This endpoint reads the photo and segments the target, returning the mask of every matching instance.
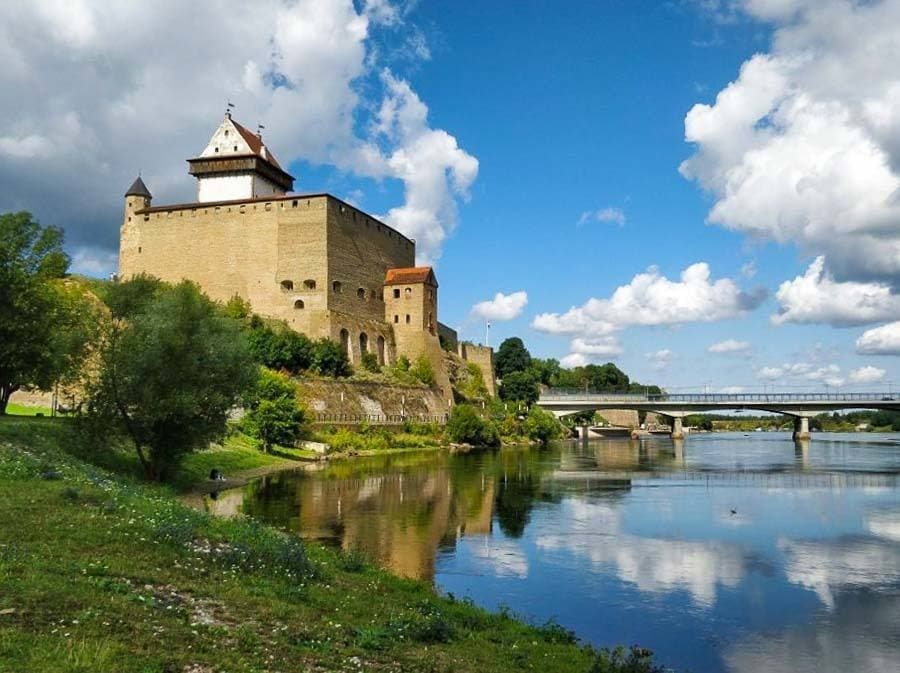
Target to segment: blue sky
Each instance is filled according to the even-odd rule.
[[[900,13],[895,1],[857,3],[846,0],[707,0],[496,3],[266,0],[251,10],[227,1],[217,16],[167,0],[152,7],[126,3],[107,18],[99,1],[73,0],[62,18],[36,8],[10,13],[0,34],[0,51],[11,64],[0,108],[12,122],[0,140],[0,209],[25,208],[67,228],[77,270],[100,274],[114,268],[120,193],[140,167],[159,204],[189,196],[193,187],[182,160],[197,153],[219,121],[223,99],[236,101],[235,117],[246,125],[265,120],[267,143],[298,178],[297,191],[332,191],[417,237],[424,260],[437,262],[441,319],[472,340],[484,340],[484,315],[492,316],[492,343],[520,335],[535,354],[574,363],[614,361],[634,378],[675,389],[882,388],[900,380],[895,358],[900,351],[900,222],[896,202],[900,146],[900,80],[888,65],[900,57]],[[116,42],[115,25],[139,25],[132,54]],[[41,96],[32,74],[44,74],[55,95]],[[680,282],[682,271],[696,264],[690,282]],[[190,31],[190,50],[178,34],[181,26]],[[171,27],[160,45],[159,25]]]

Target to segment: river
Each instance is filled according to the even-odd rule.
[[[555,620],[597,646],[639,644],[653,649],[660,662],[679,671],[856,672],[897,671],[900,659],[900,435],[820,434],[801,446],[782,433],[692,435],[676,445],[670,439],[590,441],[538,449],[510,449],[454,455],[444,452],[414,452],[327,463],[321,469],[278,473],[206,501],[219,514],[244,513],[313,539],[361,552],[397,573],[433,582],[438,589],[494,609],[505,607],[534,622]]]

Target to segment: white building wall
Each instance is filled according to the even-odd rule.
[[[212,202],[253,198],[253,174],[244,174],[242,175],[223,175],[203,177],[198,179],[198,202]]]
[[[214,133],[207,146],[200,155],[202,157],[211,157],[227,155],[240,155],[252,153],[250,147],[239,133],[230,119],[226,118]]]
[[[259,175],[254,174],[252,177],[252,189],[254,197],[261,197],[285,194],[284,190]]]

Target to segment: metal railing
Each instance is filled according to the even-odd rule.
[[[423,414],[340,414],[316,413],[314,423],[359,424],[365,423],[371,425],[398,425],[408,422],[445,424],[448,419],[448,414],[435,414],[431,415]]]
[[[830,392],[816,393],[727,393],[647,394],[621,394],[570,389],[552,389],[541,395],[539,401],[547,402],[554,401],[571,401],[576,398],[619,403],[632,402],[707,403],[716,404],[739,403],[785,403],[808,402],[891,402],[900,403],[900,393],[889,392],[873,393]]]

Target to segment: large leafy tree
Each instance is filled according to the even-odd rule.
[[[512,372],[503,377],[500,392],[501,399],[508,401],[518,401],[530,406],[539,398],[539,387],[531,372],[520,371],[522,372]]]
[[[148,479],[163,480],[184,454],[206,446],[224,433],[229,413],[256,380],[257,372],[238,322],[228,317],[193,284],[186,281],[172,287],[140,280],[127,282],[115,291],[119,297],[129,297],[118,316],[112,319],[100,352],[99,374],[89,389],[87,428],[96,435],[103,435],[113,427],[129,435]]]
[[[495,372],[497,377],[502,379],[511,372],[524,372],[531,366],[531,357],[521,338],[515,337],[511,337],[503,341],[500,345],[495,358]]]
[[[4,414],[11,394],[24,386],[47,390],[79,369],[90,340],[90,327],[97,322],[89,317],[91,307],[80,292],[62,282],[70,261],[63,249],[63,232],[56,227],[43,227],[27,212],[0,214],[0,414]]]

